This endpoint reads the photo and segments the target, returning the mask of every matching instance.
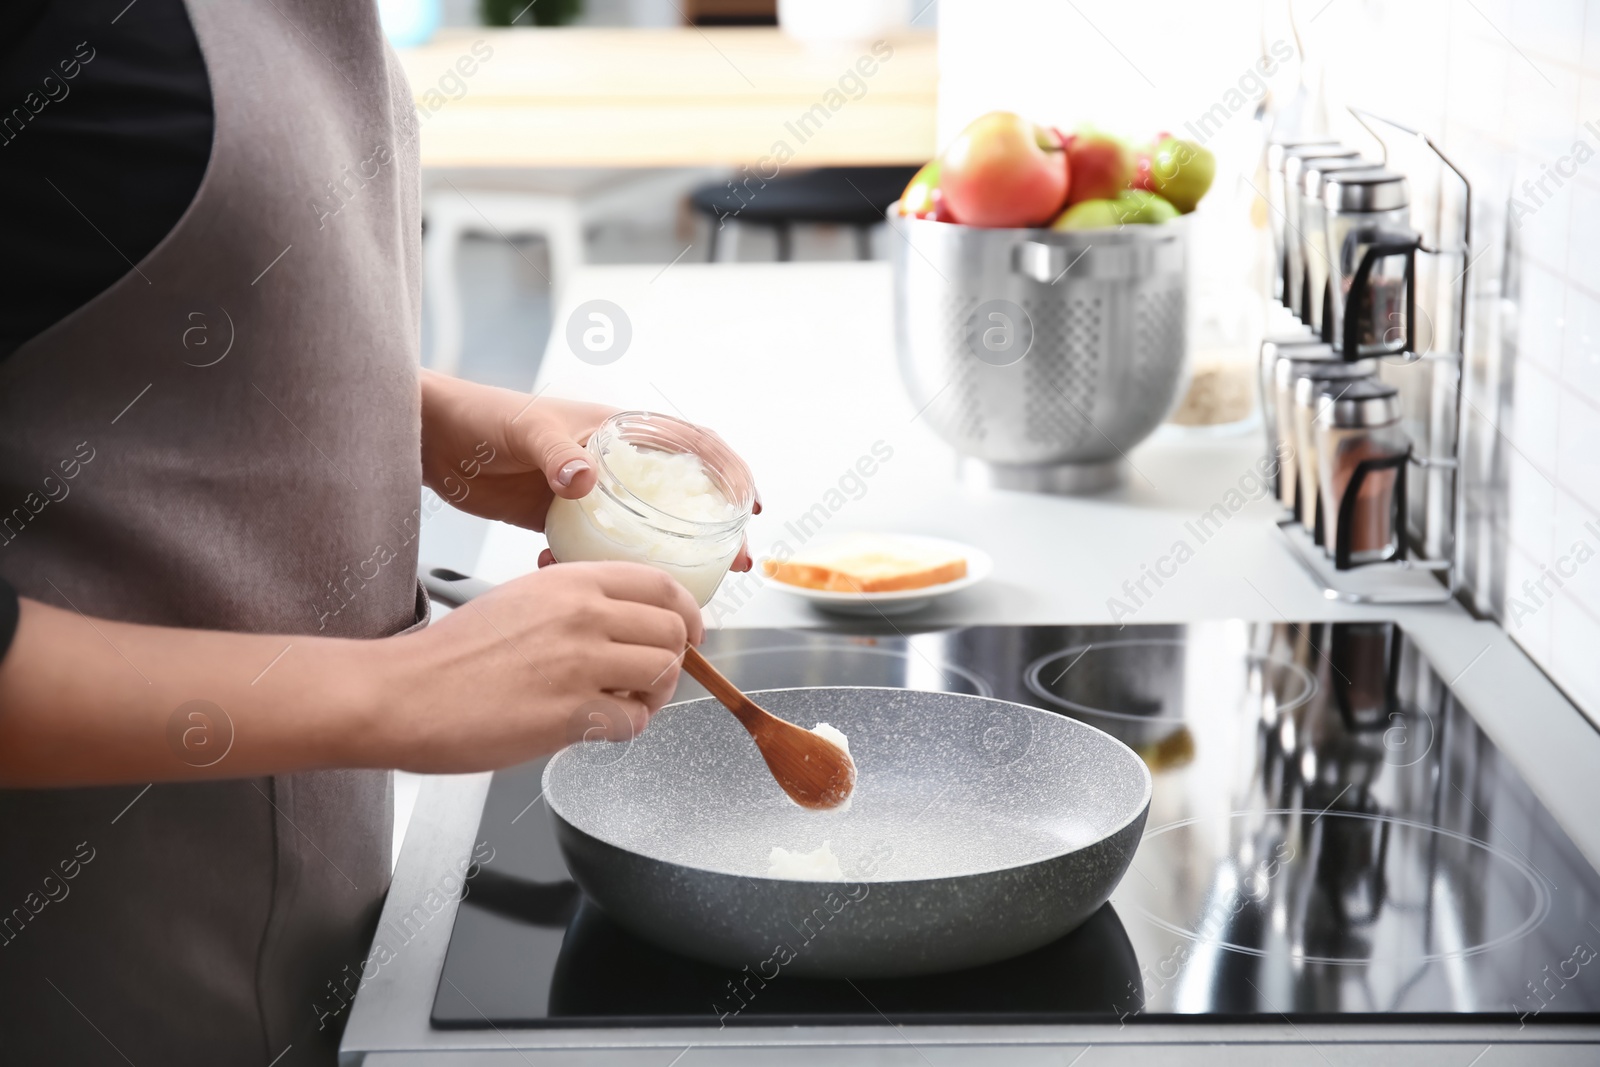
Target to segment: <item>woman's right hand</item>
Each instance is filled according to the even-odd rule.
[[[637,734],[674,693],[686,641],[698,645],[705,635],[698,607],[683,586],[657,569],[633,562],[572,563],[541,570],[500,586],[417,633],[370,643],[382,695],[375,731],[392,767],[422,772],[449,773],[506,766],[547,754],[580,739],[628,740]]]

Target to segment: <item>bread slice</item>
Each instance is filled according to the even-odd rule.
[[[844,536],[817,548],[803,550],[784,562],[769,558],[762,561],[764,574],[786,584],[826,591],[873,593],[920,589],[956,580],[967,575],[967,561],[963,556],[942,548],[886,535],[861,533]]]

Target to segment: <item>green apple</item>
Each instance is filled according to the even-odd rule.
[[[1151,155],[1148,181],[1151,190],[1161,195],[1182,213],[1192,212],[1210,187],[1215,175],[1215,157],[1209,150],[1194,142],[1168,136],[1157,143]]]
[[[1142,224],[1159,224],[1178,218],[1180,213],[1174,205],[1160,195],[1147,191],[1130,189],[1123,192],[1118,199],[1125,211],[1124,220],[1129,223]]]
[[[1126,221],[1127,209],[1120,199],[1097,198],[1081,201],[1065,210],[1055,219],[1050,228],[1057,231],[1070,231],[1112,229],[1120,228]]]
[[[1174,206],[1158,195],[1140,190],[1127,190],[1114,199],[1101,198],[1082,201],[1063,212],[1051,225],[1051,229],[1061,231],[1116,229],[1126,225],[1158,224],[1177,218],[1179,214]]]

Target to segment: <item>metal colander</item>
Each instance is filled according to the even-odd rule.
[[[1161,424],[1181,395],[1187,364],[1186,221],[1067,233],[1033,229],[985,229],[900,217],[896,205],[887,216],[899,239],[892,242],[897,350],[902,374],[914,405],[937,433],[961,455],[981,463],[980,472],[1002,486],[1070,491],[1103,487],[1117,480],[1125,453]]]

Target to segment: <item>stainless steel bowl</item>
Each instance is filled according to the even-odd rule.
[[[1126,452],[1154,431],[1180,399],[1187,372],[1187,221],[1071,233],[1036,229],[984,229],[898,216],[898,204],[887,215],[899,239],[892,241],[897,351],[902,374],[914,405],[939,435],[965,458],[972,474],[1003,487],[1056,491],[1089,491],[1118,481]]]

